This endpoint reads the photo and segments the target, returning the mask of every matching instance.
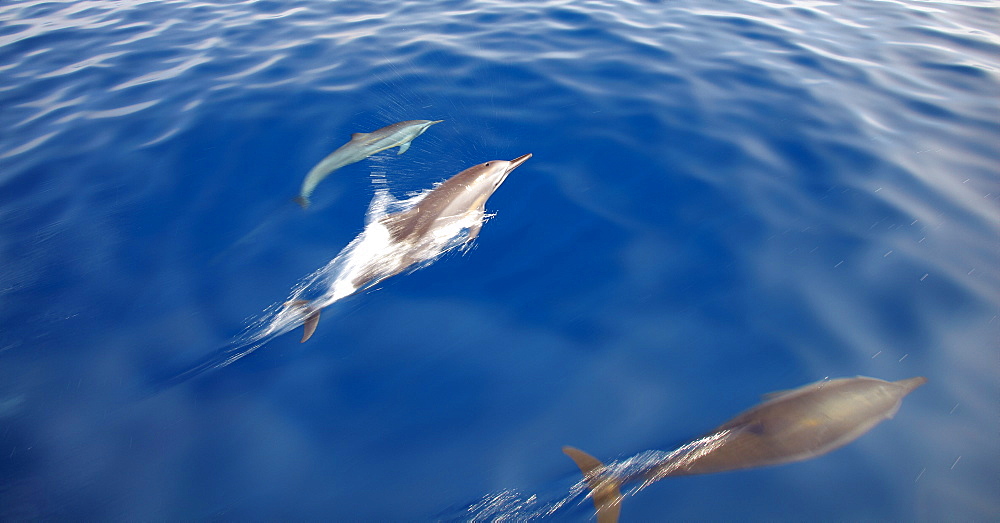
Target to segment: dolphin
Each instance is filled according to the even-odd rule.
[[[668,453],[653,451],[607,466],[583,451],[568,446],[562,449],[582,471],[596,508],[598,523],[612,523],[618,520],[622,496],[620,486],[634,480],[641,480],[643,488],[653,482],[669,476],[705,474],[802,461],[822,455],[850,443],[896,413],[906,395],[927,382],[925,377],[917,377],[891,382],[861,376],[821,381],[792,390],[768,394],[767,401],[744,412],[704,436]]]
[[[300,343],[307,341],[315,331],[323,307],[419,264],[432,260],[444,251],[469,242],[478,236],[484,219],[486,202],[513,171],[531,157],[530,153],[509,161],[497,160],[487,162],[465,169],[432,189],[408,210],[386,215],[368,224],[365,229],[338,257],[345,255],[344,272],[338,276],[325,296],[312,301],[294,299],[285,303],[285,309],[291,311],[303,318],[304,330]]]
[[[400,147],[396,155],[403,154],[409,148],[411,141],[426,131],[431,126],[444,120],[410,120],[396,123],[369,133],[353,133],[351,140],[331,153],[311,169],[304,180],[299,195],[293,200],[305,209],[310,205],[310,196],[317,185],[333,171],[350,164],[355,163],[384,150],[394,147]]]

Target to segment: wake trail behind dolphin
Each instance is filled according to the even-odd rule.
[[[550,518],[557,515],[568,516],[570,511],[579,509],[592,514],[593,510],[591,502],[594,492],[585,477],[565,488],[566,481],[555,481],[531,494],[512,489],[489,493],[474,502],[450,509],[444,513],[436,515],[434,519],[445,521],[467,521],[478,522],[501,521],[532,521]],[[666,463],[673,467],[682,467],[693,459],[717,447],[728,440],[729,433],[709,435],[690,442],[672,451],[649,450],[628,458],[603,464],[602,473],[618,478],[622,483],[630,483],[643,478],[652,471]],[[653,481],[640,481],[621,494],[625,496],[634,495],[648,487]]]

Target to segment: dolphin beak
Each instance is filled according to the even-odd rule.
[[[905,388],[908,393],[917,388],[927,383],[927,378],[923,377],[917,377],[896,381],[895,383]]]
[[[506,172],[508,174],[512,171],[518,167],[527,160],[532,157],[532,153],[528,153],[512,160],[511,160]]]

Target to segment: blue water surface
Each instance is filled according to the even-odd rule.
[[[608,461],[651,449],[670,450],[757,403],[761,394],[832,377],[929,378],[895,416],[847,447],[812,461],[765,469],[664,480],[624,500],[622,520],[994,520],[999,517],[1000,165],[1000,9],[995,2],[735,0],[529,2],[444,0],[430,2],[9,0],[0,4],[0,520],[405,520],[525,518],[528,506],[564,497],[580,473],[559,448],[572,444]],[[325,264],[359,233],[378,181],[402,199],[476,163],[533,154],[487,202],[493,216],[469,251],[449,253],[427,268],[391,279],[326,309],[312,341],[287,333],[237,362],[190,377],[182,373],[218,352],[304,277]],[[318,187],[306,212],[291,202],[308,169],[352,135],[409,119],[441,119],[402,155],[390,150],[336,172]],[[556,520],[587,521],[594,507],[580,497],[549,515]]]

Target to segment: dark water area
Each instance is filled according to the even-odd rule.
[[[290,2],[13,1],[0,3],[0,520],[418,520],[523,517],[517,501],[564,497],[580,473],[559,448],[572,444],[608,461],[652,449],[671,450],[757,403],[762,394],[831,377],[868,376],[890,380],[926,375],[930,383],[907,397],[897,415],[843,449],[807,462],[724,474],[666,479],[624,499],[622,520],[994,520],[999,516],[1000,218],[1000,6],[993,2],[883,1]],[[360,233],[376,187],[403,199],[477,163],[533,154],[486,203],[491,217],[472,247],[329,306],[309,343],[288,332],[234,363],[178,380],[176,375],[225,349],[247,326]],[[337,171],[318,186],[307,211],[291,203],[308,169],[355,134],[411,119],[441,120],[400,156],[392,149]],[[582,497],[549,515],[556,520],[587,521],[595,511]]]

